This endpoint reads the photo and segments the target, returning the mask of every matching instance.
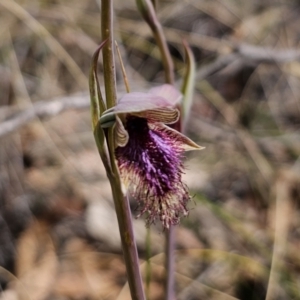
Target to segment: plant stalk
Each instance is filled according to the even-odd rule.
[[[145,300],[145,298],[139,264],[137,249],[134,236],[130,206],[127,196],[123,193],[119,174],[115,159],[114,150],[114,128],[109,128],[106,133],[110,157],[111,172],[108,173],[108,178],[110,182],[118,221],[124,257],[132,300]],[[101,5],[101,18],[102,40],[108,40],[103,49],[103,61],[105,88],[107,110],[116,104],[117,97],[115,73],[115,63],[113,49],[113,4],[112,0],[102,0]]]
[[[127,196],[123,195],[121,187],[121,183],[118,176],[111,175],[113,176],[109,176],[116,212],[118,220],[120,234],[122,243],[123,255],[125,262],[129,286],[132,300],[145,300],[145,297],[142,280],[139,267],[139,263],[137,249],[135,241],[132,223],[132,219],[130,207],[129,202]],[[114,170],[115,173],[118,170]]]
[[[148,24],[151,29],[162,56],[162,61],[165,73],[165,82],[174,85],[174,66],[173,62],[167,43],[166,39],[164,35],[162,27],[157,17],[153,3],[151,0],[136,0],[138,8],[142,15],[144,19]]]
[[[113,0],[101,0],[101,24],[102,40],[107,40],[102,52],[103,54],[103,66],[106,101],[107,109],[113,107],[116,103],[117,95],[116,90],[115,67],[113,39]]]
[[[175,300],[175,276],[174,278],[175,270],[175,257],[174,253],[175,249],[175,227],[171,225],[169,229],[166,233],[166,239],[165,260],[166,272],[165,293],[165,299],[170,300]]]

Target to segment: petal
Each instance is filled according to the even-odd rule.
[[[178,121],[180,114],[179,110],[178,109],[168,108],[162,108],[154,110],[149,110],[137,113],[133,113],[132,115],[148,119],[151,122],[161,122],[167,124],[172,124]]]
[[[200,150],[205,149],[205,147],[200,146],[194,142],[189,138],[176,130],[171,128],[170,127],[165,125],[162,123],[150,123],[149,121],[149,128],[150,128],[154,130],[158,130],[167,132],[169,135],[173,137],[173,138],[179,146],[179,147],[185,151]]]
[[[179,104],[182,98],[182,94],[173,86],[169,84],[163,84],[163,85],[156,87],[150,89],[149,94],[150,94],[162,97],[166,99],[172,103],[174,107],[178,104]]]
[[[151,89],[149,93],[134,92],[125,94],[119,101],[116,106],[104,112],[100,120],[102,128],[111,126],[115,120],[115,115],[126,114],[130,114],[139,117],[145,118],[153,122],[161,122],[167,124],[175,123],[179,118],[179,110],[175,107],[179,102],[182,96],[180,92],[171,85],[165,83],[164,85],[157,87]]]
[[[174,106],[172,102],[160,96],[147,93],[135,92],[125,94],[125,95],[120,99],[118,103],[114,108],[114,113],[129,113],[140,112],[148,110],[153,110],[165,108],[174,109]]]
[[[117,115],[116,119],[115,128],[115,145],[120,147],[124,147],[128,143],[129,137],[128,133],[124,127],[124,126],[120,118]]]
[[[179,110],[174,108],[165,108],[164,106],[164,108],[149,110],[142,111],[138,112],[130,112],[130,115],[132,115],[143,118],[147,119],[152,122],[161,122],[167,124],[172,124],[178,121],[180,114]],[[121,115],[125,113],[123,112],[115,112],[112,107],[112,109],[108,110],[101,115],[100,119],[100,123],[102,128],[106,128],[110,127],[114,125],[116,120],[116,115],[122,116]]]

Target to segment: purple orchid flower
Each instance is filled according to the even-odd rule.
[[[179,110],[175,107],[180,101],[182,96],[180,92],[171,85],[166,84],[152,89],[147,93],[134,92],[126,94],[121,98],[116,106],[104,113],[100,120],[103,127],[111,125],[111,121],[115,123],[116,143],[115,153],[121,178],[124,185],[140,205],[140,215],[147,214],[147,224],[153,223],[156,219],[160,219],[164,228],[168,228],[172,225],[179,223],[180,217],[188,215],[187,203],[190,198],[187,187],[182,181],[183,168],[182,159],[184,152],[190,150],[203,149],[181,133],[165,125],[175,123],[179,117]]]

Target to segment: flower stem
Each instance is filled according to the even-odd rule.
[[[131,212],[127,196],[124,196],[121,189],[121,185],[118,174],[117,176],[111,175],[109,178],[111,185],[112,192],[114,200],[116,212],[118,220],[122,244],[123,254],[125,262],[130,290],[132,300],[145,300],[145,297],[142,282],[139,266],[138,255],[133,231],[132,222]]]
[[[146,241],[146,258],[147,262],[146,269],[146,299],[149,300],[150,300],[150,292],[151,274],[151,231],[150,227],[147,228]]]
[[[136,0],[138,8],[140,11],[144,19],[148,24],[151,29],[160,51],[162,58],[163,65],[165,73],[165,79],[166,83],[174,84],[174,66],[173,62],[163,31],[162,27],[156,15],[155,9],[152,2],[149,0]]]
[[[114,53],[113,49],[113,5],[112,0],[102,0],[101,3],[101,22],[102,40],[107,40],[107,41],[103,49],[103,58],[104,78],[106,98],[107,109],[113,107],[116,103],[116,97],[117,99],[116,90],[115,67]]]
[[[106,133],[110,159],[110,164],[111,168],[107,175],[110,182],[118,221],[122,245],[123,252],[131,295],[133,300],[145,300],[145,298],[139,266],[138,254],[133,231],[131,212],[128,199],[126,195],[124,195],[121,186],[121,182],[116,164],[114,150],[114,128],[109,128]],[[106,101],[107,109],[113,107],[116,103],[117,94],[116,90],[115,67],[115,63],[113,49],[113,5],[112,0],[102,0],[101,5],[101,17],[102,39],[107,41],[103,49],[103,61]]]
[[[152,3],[155,10],[157,10],[158,2],[157,4],[158,0],[151,0]]]
[[[170,300],[175,300],[175,291],[174,293],[175,280],[174,276],[175,272],[174,252],[175,248],[175,227],[171,225],[169,229],[166,233],[166,245],[165,254],[166,252],[165,264],[167,272],[166,280],[165,285],[165,299]]]

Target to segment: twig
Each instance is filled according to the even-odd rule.
[[[89,102],[88,94],[84,93],[80,93],[69,97],[58,98],[51,101],[40,101],[35,104],[30,108],[23,111],[12,116],[7,120],[3,121],[0,125],[0,137],[1,137],[14,131],[36,118],[42,118],[55,116],[64,111],[70,109],[80,109],[89,107],[90,103]]]
[[[236,44],[233,48],[234,52],[239,54],[243,57],[247,59],[255,61],[258,63],[285,63],[293,61],[300,60],[300,51],[296,49],[286,49],[284,50],[267,47],[263,47],[247,44],[241,43],[243,44]]]

